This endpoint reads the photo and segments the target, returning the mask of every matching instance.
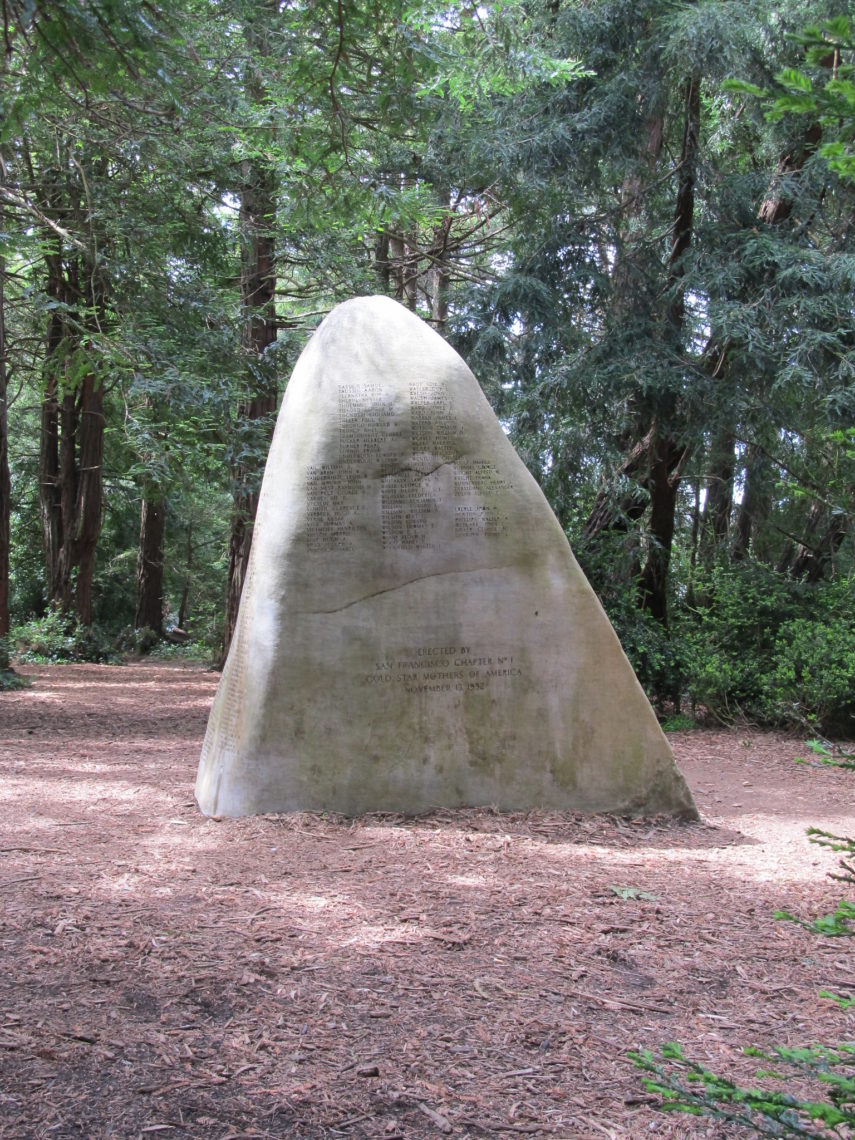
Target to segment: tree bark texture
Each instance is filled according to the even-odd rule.
[[[185,574],[178,614],[178,629],[184,630],[188,612],[190,593],[192,583],[193,561],[194,548],[193,543],[193,525],[192,520],[188,523],[187,536]]]
[[[724,548],[729,535],[733,503],[733,492],[735,461],[735,443],[733,435],[729,428],[722,428],[713,438],[708,462],[706,484],[706,497],[701,525],[700,544],[703,557],[708,559]]]
[[[801,542],[788,544],[783,554],[778,567],[779,572],[788,574],[795,579],[801,579],[814,584],[827,578],[835,556],[847,535],[847,516],[841,512],[833,512],[815,499],[809,509]]]
[[[760,531],[771,511],[771,497],[766,489],[769,463],[762,449],[756,444],[751,444],[746,450],[744,461],[744,486],[742,500],[736,512],[731,547],[731,559],[735,562],[743,561],[753,549],[755,554]]]
[[[276,202],[276,184],[273,170],[258,161],[245,166],[241,203],[241,220],[243,235],[241,266],[241,289],[243,312],[243,342],[251,378],[249,395],[240,402],[237,411],[238,426],[267,419],[270,423],[263,434],[268,442],[272,435],[277,399],[275,380],[264,356],[277,337],[275,310],[275,249],[274,226]],[[252,542],[252,531],[258,503],[259,485],[265,459],[254,455],[250,461],[242,459],[233,465],[233,506],[230,537],[223,659],[227,654],[234,633]]]
[[[656,108],[651,110],[644,121],[643,140],[637,168],[625,179],[620,191],[620,205],[621,225],[618,231],[635,229],[645,210],[645,189],[653,177],[662,152],[664,137],[664,109]],[[612,275],[611,296],[612,319],[619,324],[629,317],[649,308],[652,299],[643,274],[637,268],[632,247],[619,236]]]
[[[676,397],[666,390],[652,406],[639,403],[639,415],[647,414],[649,427],[644,438],[633,446],[623,466],[624,474],[631,475],[647,491],[649,504],[646,560],[639,577],[639,605],[667,626],[667,587],[680,481],[688,447],[673,436],[673,425],[676,409]],[[684,86],[684,122],[671,243],[667,267],[667,302],[665,335],[678,355],[683,351],[685,305],[681,283],[684,273],[683,258],[692,242],[701,109],[699,79],[691,77]],[[628,497],[618,510],[609,511],[599,497],[584,530],[589,537],[608,526],[612,530],[642,517],[646,508],[642,497]],[[615,300],[620,310],[631,303],[631,278],[628,273],[629,255],[625,250],[616,265]],[[656,118],[649,121],[644,151],[650,175],[662,146],[661,129]],[[640,200],[644,189],[643,177],[638,186],[626,186],[623,192],[633,200]]]
[[[0,640],[8,635],[10,627],[10,552],[11,484],[8,457],[8,389],[7,348],[5,318],[5,260],[0,254]],[[0,669],[8,665],[7,653],[0,644]],[[0,230],[2,226],[3,215],[0,211]]]
[[[145,497],[142,502],[137,568],[137,603],[135,615],[135,625],[136,629],[149,628],[161,637],[163,633],[163,609],[164,547],[166,503],[163,498]]]
[[[63,307],[52,310],[48,323],[44,396],[42,403],[40,450],[40,498],[49,600],[64,612],[74,610],[81,625],[92,624],[92,588],[96,549],[102,523],[102,469],[104,432],[103,387],[93,368],[80,360],[82,329],[98,323],[99,298],[82,296],[79,286],[80,270],[76,256],[66,261],[59,250],[48,257],[47,293]],[[90,310],[86,316],[67,320],[64,306],[82,304]],[[93,294],[95,275],[91,270],[85,275]],[[72,361],[75,365],[74,375],[68,374]]]
[[[669,438],[657,438],[654,428],[649,455],[647,485],[650,497],[650,511],[648,529],[648,551],[639,584],[640,605],[665,627],[668,621],[667,588],[676,514],[676,506],[682,474],[682,467],[689,449]]]
[[[665,428],[660,436],[658,417],[654,418],[648,466],[647,485],[650,497],[647,556],[640,580],[640,604],[663,625],[667,625],[667,586],[681,473],[689,449],[673,437],[670,422],[674,416],[676,398],[669,392],[664,401]],[[684,275],[683,257],[691,245],[694,225],[694,209],[700,129],[700,81],[696,76],[686,80],[684,92],[684,126],[680,160],[677,175],[677,189],[671,247],[668,263],[668,291],[667,334],[677,354],[684,351],[685,300],[681,282]]]

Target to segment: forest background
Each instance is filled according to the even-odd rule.
[[[672,715],[684,708],[855,735],[854,517],[855,507],[855,158],[855,41],[847,2],[742,3],[738,0],[494,0],[478,5],[432,0],[178,0],[166,9],[145,0],[4,0],[0,155],[0,654],[105,661],[130,650],[221,658],[234,626],[263,466],[279,401],[302,345],[333,304],[359,293],[390,293],[434,325],[466,358],[564,527],[651,698]]]

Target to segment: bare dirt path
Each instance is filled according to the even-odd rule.
[[[304,815],[217,822],[200,817],[191,796],[197,757],[217,677],[198,669],[149,665],[31,667],[32,689],[0,695],[0,1125],[1,1137],[421,1138],[442,1136],[677,1137],[747,1135],[733,1125],[657,1113],[625,1051],[673,1040],[718,1071],[750,1081],[755,1068],[741,1047],[854,1039],[855,1016],[818,997],[820,988],[852,990],[854,957],[848,940],[819,939],[772,916],[782,906],[809,916],[831,910],[842,892],[825,877],[836,857],[807,843],[807,825],[855,835],[855,774],[796,766],[799,739],[748,730],[692,731],[671,738],[704,819],[696,825],[537,813],[513,817],[484,811],[444,812],[416,821],[374,816],[352,821]]]

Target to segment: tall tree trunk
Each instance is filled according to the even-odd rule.
[[[448,298],[450,278],[447,256],[448,245],[453,218],[450,212],[450,195],[446,190],[442,195],[443,204],[447,212],[442,222],[435,229],[431,253],[434,260],[429,275],[429,284],[432,320],[437,331],[443,332],[448,320]]]
[[[185,571],[184,583],[178,613],[178,629],[184,630],[187,616],[192,579],[193,561],[193,525],[192,520],[188,523]]]
[[[166,503],[162,496],[147,495],[142,499],[137,569],[137,602],[135,616],[135,627],[152,629],[159,637],[163,635],[163,607],[164,547]]]
[[[66,318],[68,305],[82,302],[89,312],[84,322],[94,333],[103,321],[104,306],[96,282],[95,266],[85,266],[88,296],[81,296],[79,287],[80,269],[76,258],[66,263],[59,248],[47,256],[47,292],[58,305],[50,314],[47,332],[44,397],[42,402],[39,475],[42,524],[49,601],[65,612],[75,611],[81,625],[92,624],[92,586],[97,543],[101,532],[103,443],[104,437],[103,387],[93,369],[86,367],[59,399],[61,375],[82,350],[78,316],[74,325]]]
[[[406,285],[406,267],[405,263],[406,257],[405,243],[403,237],[397,233],[390,233],[387,246],[388,260],[388,271],[393,287],[393,295],[396,300],[403,303],[405,299]]]
[[[639,595],[641,607],[663,625],[667,625],[668,618],[667,595],[668,578],[675,526],[677,500],[682,474],[682,467],[688,453],[687,449],[669,438],[656,438],[655,428],[649,455],[647,485],[650,496],[647,557],[639,580]]]
[[[91,371],[83,377],[79,399],[78,456],[77,483],[74,507],[74,535],[73,554],[78,570],[75,592],[75,606],[79,622],[86,627],[92,623],[92,588],[97,544],[101,531],[102,519],[103,451],[104,435],[103,386]]]
[[[648,184],[653,178],[663,147],[665,119],[663,107],[655,107],[650,110],[645,119],[637,168],[624,181],[620,193],[621,230],[631,232],[636,229],[645,211],[645,192]],[[619,325],[631,314],[638,315],[639,308],[646,308],[651,300],[634,263],[633,248],[619,236],[616,250],[611,289],[613,322]]]
[[[404,298],[408,308],[415,313],[417,307],[418,293],[419,259],[417,238],[412,234],[408,234],[404,240],[404,262],[403,266],[404,282]]]
[[[4,669],[9,665],[5,639],[10,629],[10,544],[11,484],[8,457],[8,389],[7,346],[5,316],[5,260],[0,252],[0,669]],[[3,227],[3,213],[0,209],[0,231]]]
[[[647,556],[640,580],[640,604],[663,624],[667,626],[667,586],[676,515],[676,506],[683,464],[688,454],[688,448],[671,435],[672,425],[666,423],[663,434],[659,435],[658,421],[653,419],[653,445],[649,452],[647,484],[650,495],[649,543]],[[671,297],[667,314],[667,334],[677,353],[683,353],[685,302],[681,280],[684,274],[683,258],[693,240],[694,208],[700,128],[700,79],[692,76],[685,85],[684,126],[674,218],[672,245],[668,265],[668,284]],[[674,397],[665,400],[665,420],[671,420],[674,412]]]
[[[625,180],[621,188],[619,232],[637,227],[645,208],[645,188],[653,176],[662,151],[664,132],[664,113],[661,107],[650,109],[644,121],[643,139],[636,168]],[[619,235],[611,281],[611,324],[618,329],[649,309],[649,290],[640,287],[631,246]],[[598,534],[608,531],[626,531],[643,517],[647,504],[642,490],[628,492],[616,502],[609,485],[604,484],[598,491],[593,507],[582,531],[586,540],[595,540]],[[643,485],[650,440],[647,433],[643,439],[627,440],[629,450],[620,469],[619,475]],[[639,423],[646,418],[645,413],[639,409]]]
[[[45,564],[46,589],[48,602],[59,605],[61,600],[59,560],[63,541],[63,521],[60,491],[60,472],[59,449],[60,431],[59,400],[59,363],[65,340],[66,330],[62,307],[66,302],[64,276],[62,270],[61,252],[46,257],[47,271],[46,292],[55,306],[49,314],[46,341],[44,379],[44,391],[41,408],[39,475],[39,490]]]
[[[237,411],[238,425],[251,426],[267,419],[262,438],[268,443],[272,435],[277,399],[275,379],[264,355],[277,338],[274,296],[275,292],[275,252],[274,225],[276,202],[276,184],[274,170],[256,161],[245,167],[241,204],[243,239],[241,265],[241,288],[243,311],[243,346],[247,355],[250,375],[250,394],[240,402]],[[223,660],[227,654],[235,629],[249,557],[264,458],[254,454],[250,460],[241,459],[233,467],[233,507],[231,524]]]
[[[391,292],[392,284],[392,275],[390,259],[390,235],[385,230],[377,235],[374,245],[374,266],[382,287],[386,293]]]
[[[715,434],[711,445],[707,475],[706,498],[701,526],[700,545],[704,557],[708,559],[724,548],[729,534],[733,504],[733,490],[735,459],[735,443],[732,431],[728,428],[723,428]]]
[[[752,550],[756,557],[759,533],[770,512],[771,500],[766,488],[768,461],[761,447],[756,444],[750,444],[746,450],[744,461],[743,490],[742,500],[736,512],[731,549],[731,559],[735,562],[743,561]]]
[[[243,162],[240,198],[242,346],[246,359],[247,386],[236,410],[236,434],[246,436],[249,446],[241,449],[242,455],[232,465],[233,499],[229,546],[229,557],[222,661],[226,658],[235,631],[252,542],[253,531],[265,458],[260,449],[266,450],[272,436],[277,400],[276,376],[267,352],[277,339],[275,303],[276,267],[275,230],[277,195],[276,167],[261,145],[272,136],[274,128],[259,126],[261,133],[255,153]],[[271,53],[269,29],[278,16],[278,6],[271,0],[263,0],[254,20],[246,25],[247,42],[259,59],[265,60]],[[261,110],[269,103],[261,69],[251,65],[245,79],[245,96]]]
[[[824,505],[815,500],[810,505],[803,530],[803,541],[789,544],[779,563],[778,570],[796,579],[802,579],[810,583],[816,583],[826,578],[833,564],[833,559],[847,535],[847,516],[842,512],[831,513]]]

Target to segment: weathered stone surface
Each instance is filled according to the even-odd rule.
[[[229,816],[296,810],[420,812],[441,806],[495,805],[503,809],[547,808],[694,815],[695,807],[649,704],[539,487],[516,454],[469,369],[440,336],[394,301],[379,297],[350,300],[330,313],[302,354],[286,392],[266,468],[238,626],[209,721],[195,790],[204,813]]]

